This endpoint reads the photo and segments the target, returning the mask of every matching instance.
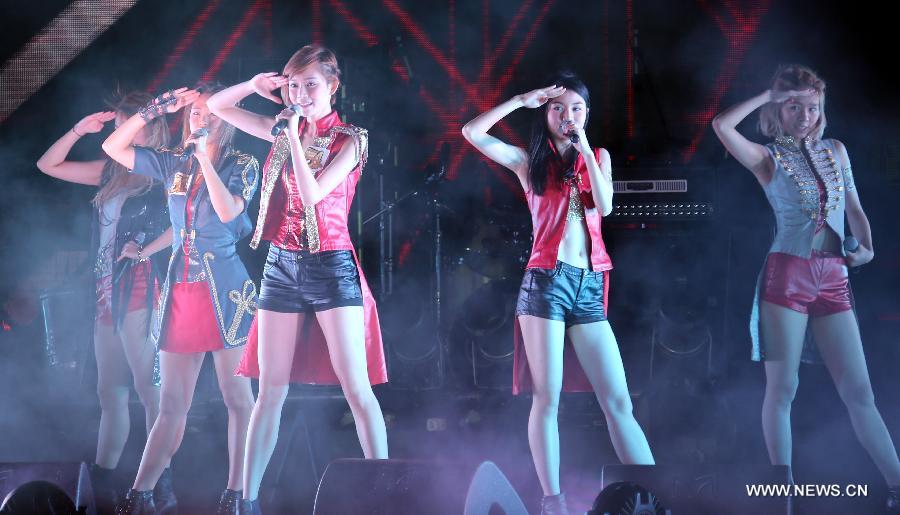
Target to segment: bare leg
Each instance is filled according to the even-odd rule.
[[[140,309],[126,314],[120,335],[127,360],[131,370],[135,389],[144,407],[146,428],[148,435],[159,413],[160,391],[153,383],[153,370],[156,351],[155,347],[149,339],[149,322],[150,310]]]
[[[243,475],[243,499],[257,500],[262,478],[276,445],[281,420],[282,408],[289,389],[290,376],[298,331],[302,326],[304,314],[296,313],[281,313],[259,309],[257,312],[259,337],[258,349],[260,372],[258,400],[252,410],[246,442]]]
[[[792,451],[791,420],[791,405],[796,393],[799,381],[798,372],[807,324],[807,315],[764,301],[760,307],[761,335],[766,347],[765,369],[766,373],[766,387],[762,410],[762,422],[764,435],[771,463],[775,465],[791,465]]]
[[[351,306],[336,308],[317,313],[317,319],[326,338],[331,362],[353,414],[359,440],[366,458],[371,459],[388,459],[388,449],[385,424],[379,403],[373,392],[368,378],[365,345],[364,311],[362,307]]]
[[[160,413],[149,435],[134,484],[133,489],[140,491],[150,490],[154,488],[160,476],[181,444],[190,407],[198,377],[205,353],[193,353],[187,354],[164,352],[161,353],[161,376],[162,381],[161,392]]]
[[[240,490],[242,486],[242,473],[247,432],[254,401],[249,378],[235,376],[234,372],[240,362],[243,348],[234,348],[212,352],[218,381],[228,413],[228,437],[229,471],[227,488],[233,490]]]
[[[94,348],[98,372],[97,390],[101,409],[101,415],[95,463],[104,469],[113,469],[117,466],[129,434],[130,424],[128,409],[129,390],[131,381],[128,364],[121,340],[110,325],[95,323],[94,332]]]
[[[632,403],[628,389],[623,365],[615,336],[608,321],[576,325],[568,329],[568,334],[573,344],[580,363],[593,387],[596,396],[604,412],[613,446],[620,461],[625,464],[636,464],[653,465],[654,461],[650,447],[644,433],[634,417]]]
[[[522,315],[517,318],[521,329],[533,385],[532,405],[529,417],[528,428],[529,443],[535,468],[545,496],[560,495],[559,473],[560,461],[558,423],[558,408],[563,376],[563,356],[565,329],[564,322],[551,320],[528,315]]]
[[[900,485],[900,465],[895,448],[884,422],[875,404],[857,321],[852,311],[846,311],[823,317],[813,318],[810,322],[819,348],[826,365],[834,381],[838,392],[848,410],[857,438],[871,457],[889,485]]]

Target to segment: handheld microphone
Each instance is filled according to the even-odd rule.
[[[122,265],[115,277],[114,282],[118,283],[127,270],[133,266],[133,260],[127,259]],[[142,231],[137,233],[136,233],[132,239],[134,241],[140,246],[142,246],[146,238],[146,233]]]
[[[183,150],[181,157],[181,161],[186,161],[192,157],[196,149],[196,145],[193,143],[189,143]],[[208,129],[202,127],[194,132],[189,137],[193,139],[209,136],[209,133]]]
[[[281,119],[274,125],[271,131],[271,136],[277,136],[287,127],[289,122],[285,119]],[[297,103],[287,107],[296,113],[300,113],[300,107]]]
[[[858,240],[854,236],[850,235],[844,239],[843,243],[843,247],[846,252],[851,253],[858,251],[860,244]]]
[[[569,121],[564,121],[560,124],[559,129],[560,131],[565,133],[565,134],[570,140],[573,144],[577,144],[580,140],[580,136],[578,135],[577,131],[567,132],[566,131],[567,126],[569,125]]]

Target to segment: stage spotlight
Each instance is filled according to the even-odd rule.
[[[671,515],[670,511],[664,508],[653,494],[643,487],[635,483],[629,482],[617,482],[609,485],[600,492],[594,502],[591,510],[586,515]]]
[[[32,481],[23,484],[12,490],[6,497],[0,507],[0,515],[72,515],[86,512],[83,510],[77,510],[73,501],[60,487],[53,483],[45,481]]]

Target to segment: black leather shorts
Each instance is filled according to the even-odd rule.
[[[531,268],[527,269],[522,281],[517,302],[516,315],[529,315],[547,319],[563,321],[568,326],[591,323],[606,320],[606,284],[608,280],[608,271],[598,272],[582,269],[558,260],[554,269]]]
[[[348,250],[323,251],[317,252],[283,250],[271,244],[264,269],[258,304],[259,309],[284,313],[305,313],[323,311],[337,307],[352,306],[363,306],[363,302],[358,271],[352,252]]]

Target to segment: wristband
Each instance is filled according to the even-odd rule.
[[[168,107],[177,103],[177,98],[171,89],[155,98],[146,106],[140,109],[138,112],[143,120],[148,123],[154,119],[165,115],[168,111]]]

